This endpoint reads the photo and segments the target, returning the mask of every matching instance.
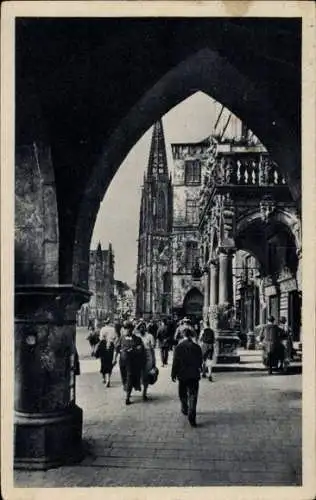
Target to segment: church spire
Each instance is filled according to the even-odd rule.
[[[102,258],[102,250],[100,241],[99,241],[96,252],[98,256],[101,256]]]
[[[148,179],[153,177],[155,178],[168,177],[168,171],[166,150],[164,134],[162,120],[158,120],[154,125],[151,143],[148,165]]]

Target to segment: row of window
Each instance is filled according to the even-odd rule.
[[[199,212],[198,201],[194,199],[188,199],[186,202],[186,222],[189,224],[197,224],[199,221]],[[156,222],[156,228],[162,230],[166,230],[167,226],[167,217],[166,206],[164,198],[159,197],[157,205]],[[145,219],[143,218],[141,230],[143,231],[145,228]]]
[[[186,185],[200,185],[201,183],[201,165],[200,160],[196,159],[192,160],[186,160],[185,162],[184,177],[184,181]],[[159,171],[159,173],[163,173],[160,170]]]
[[[185,174],[184,178],[186,186],[187,185],[200,185],[201,183],[201,165],[199,160],[187,160],[185,163]]]
[[[192,269],[195,265],[199,256],[198,242],[194,241],[188,241],[187,243],[186,241],[185,252],[185,263],[186,267],[190,272]]]
[[[198,243],[197,241],[187,241],[185,244],[185,266],[187,270],[191,272],[192,269],[195,265],[199,256],[199,252]],[[142,254],[141,261],[143,262],[147,262],[145,251],[145,240],[141,240],[141,256]],[[164,290],[165,292],[170,288],[171,284],[170,282],[167,288],[164,284]]]

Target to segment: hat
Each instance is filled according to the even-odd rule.
[[[191,328],[184,328],[183,331],[183,335],[187,338],[191,338],[194,334],[194,333]]]
[[[274,315],[273,317],[272,315],[268,317],[268,322],[269,322],[273,323],[275,320]]]
[[[131,321],[127,320],[125,320],[123,324],[123,327],[127,330],[131,330],[133,329],[133,325]]]
[[[146,324],[144,320],[143,319],[139,321],[136,327],[138,329],[145,328],[146,330]]]
[[[187,317],[183,318],[183,323],[191,324],[191,320]]]

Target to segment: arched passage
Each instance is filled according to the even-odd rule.
[[[192,289],[188,291],[184,299],[183,304],[183,311],[184,315],[195,320],[201,320],[203,313],[203,301],[204,301],[202,293],[196,288],[192,288]]]
[[[284,267],[288,268],[294,275],[297,273],[299,261],[298,256],[300,249],[300,222],[294,215],[288,212],[277,210],[266,222],[262,220],[262,214],[257,211],[247,215],[238,222],[236,232],[236,244],[237,248],[249,251],[258,259],[261,269],[263,275],[274,275],[279,272]]]
[[[65,460],[65,449],[78,456],[82,425],[82,411],[75,405],[74,344],[76,312],[83,301],[87,299],[90,240],[100,203],[111,180],[129,151],[146,130],[165,113],[199,89],[222,103],[244,121],[260,139],[286,174],[296,203],[300,198],[300,20],[278,20],[182,19],[50,19],[18,18],[16,22],[16,131],[16,150],[21,154],[19,164],[27,172],[31,160],[35,172],[38,165],[35,156],[29,154],[38,138],[35,122],[47,124],[47,141],[51,154],[49,159],[43,154],[41,168],[47,167],[50,179],[55,179],[52,216],[58,216],[58,243],[54,242],[53,272],[36,272],[36,259],[23,244],[16,247],[18,263],[28,262],[28,266],[16,275],[16,354],[20,348],[30,370],[23,373],[18,361],[15,367],[20,377],[17,385],[16,458],[21,463],[37,463],[44,467]],[[27,240],[27,227],[23,225],[18,237]],[[42,448],[39,455],[32,445],[36,438]],[[32,95],[40,106],[33,106]],[[37,209],[41,202],[38,198],[34,202]],[[24,299],[19,292],[20,284],[23,288]],[[202,299],[195,291],[197,304]],[[44,385],[36,384],[39,378]],[[280,38],[280,26],[284,35]]]

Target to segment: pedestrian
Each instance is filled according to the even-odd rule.
[[[161,361],[162,367],[168,365],[168,357],[170,346],[170,332],[168,328],[166,319],[163,319],[158,329],[157,334],[158,343],[160,351]]]
[[[136,391],[141,391],[141,374],[145,361],[145,354],[144,345],[140,337],[133,331],[134,327],[132,322],[125,321],[123,325],[125,331],[124,335],[121,335],[120,344],[120,370],[123,388],[126,393],[126,397],[125,401],[126,405],[131,405],[131,395],[133,387]]]
[[[195,339],[198,340],[200,335],[200,326],[198,321],[196,319],[193,326],[193,328],[195,332]]]
[[[293,346],[292,333],[288,327],[287,324],[287,320],[285,316],[281,316],[279,324],[279,328],[281,329],[281,341],[283,345],[284,349],[284,354],[283,365],[281,365],[281,368],[287,369],[293,356]]]
[[[151,318],[147,325],[147,329],[148,333],[152,334],[156,343],[158,327],[156,321],[155,321]]]
[[[202,377],[206,379],[206,373],[208,373],[208,380],[212,382],[213,380],[212,375],[212,371],[214,352],[215,336],[214,331],[210,327],[208,319],[205,323],[205,326],[202,330],[200,337],[200,344],[202,351],[203,360],[202,369]]]
[[[185,338],[184,332],[186,329],[190,329],[192,333],[192,337],[195,338],[195,332],[192,326],[191,320],[189,318],[185,317],[180,321],[179,325],[176,330],[174,338],[174,341],[175,345],[176,345]]]
[[[272,316],[269,316],[267,324],[263,325],[262,330],[260,336],[260,341],[262,342],[263,354],[263,362],[268,368],[270,374],[272,374],[273,368],[278,368],[279,361],[283,366],[284,354],[284,350],[283,346],[281,342],[282,330],[274,323],[276,319]]]
[[[86,338],[88,341],[90,346],[91,352],[91,356],[95,356],[96,349],[100,339],[99,334],[96,329],[95,327],[95,323],[93,319],[91,319],[89,323],[88,329],[89,333],[87,337]]]
[[[116,333],[114,329],[110,324],[110,319],[105,320],[105,325],[101,328],[100,335],[100,341],[95,352],[95,356],[100,359],[101,364],[100,368],[100,372],[102,376],[103,383],[107,385],[105,386],[110,388],[111,376],[114,364],[114,351],[116,347],[117,343],[117,338]]]
[[[145,322],[141,322],[137,327],[138,333],[143,343],[144,347],[144,352],[145,358],[141,373],[141,380],[143,388],[143,392],[142,396],[144,401],[148,401],[147,393],[149,382],[149,375],[152,370],[156,367],[155,350],[155,340],[153,335],[147,331]]]
[[[120,346],[121,344],[120,339],[121,341],[122,324],[118,321],[116,321],[114,325],[114,329],[116,337],[115,342],[115,353],[114,360],[113,364],[115,365],[120,352]]]
[[[178,378],[178,391],[181,404],[181,410],[183,414],[188,416],[189,423],[194,427],[196,427],[196,411],[198,395],[200,375],[202,367],[202,352],[201,348],[197,343],[193,341],[193,337],[194,333],[192,329],[186,328],[183,333],[185,338],[175,348],[171,374],[172,381],[175,382]]]

